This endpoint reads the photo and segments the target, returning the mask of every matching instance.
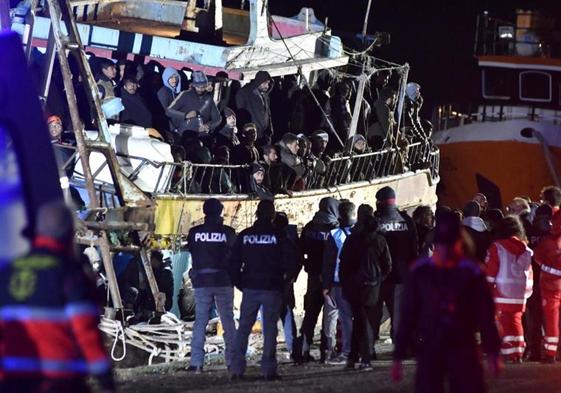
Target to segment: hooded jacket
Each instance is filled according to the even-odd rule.
[[[265,71],[259,71],[251,82],[238,91],[236,98],[236,105],[238,109],[247,111],[251,118],[251,122],[255,123],[257,127],[257,138],[259,139],[267,135],[271,135],[273,131],[271,116],[270,103],[269,94],[273,87],[273,81],[269,73]],[[261,84],[267,80],[271,81],[269,90],[265,93],[261,93],[258,88]]]
[[[394,110],[387,105],[386,101],[394,93],[389,89],[385,88],[381,90],[381,95],[374,104],[374,111],[376,118],[376,122],[368,129],[367,136],[369,139],[376,136],[383,138],[385,140],[389,139],[391,142],[394,136],[393,134],[396,123],[394,117]]]
[[[540,286],[546,290],[561,291],[561,213],[556,213],[552,219],[552,223],[551,234],[547,236],[540,242],[536,248],[534,258],[535,262],[540,266]]]
[[[294,171],[297,177],[303,177],[306,173],[306,168],[301,158],[297,155],[292,153],[283,141],[279,141],[278,145],[280,152],[280,159],[281,163],[285,165]]]
[[[531,265],[533,252],[527,246],[524,242],[514,236],[507,239],[502,239],[495,242],[489,248],[486,260],[486,272],[487,280],[492,286],[496,305],[498,310],[512,312],[524,311],[525,307],[526,301],[532,294],[533,281],[533,273]]]
[[[181,91],[181,79],[179,75],[178,71],[170,67],[166,67],[162,75],[163,86],[158,90],[157,95],[159,101],[164,111],[168,110],[167,109]],[[175,75],[178,79],[178,83],[176,87],[172,88],[169,84],[168,80]],[[171,118],[170,121],[170,125],[171,129],[175,129],[179,127],[181,123],[175,119]]]
[[[340,254],[346,240],[350,235],[355,222],[345,222],[340,219],[340,226],[330,231],[324,247],[324,251],[322,269],[322,284],[324,289],[331,289],[332,286],[336,285],[340,285]]]
[[[302,250],[305,256],[304,261],[304,266],[305,270],[308,274],[319,275],[322,273],[322,267],[324,259],[324,247],[331,230],[339,227],[338,216],[338,207],[339,203],[335,198],[327,197],[320,200],[320,210],[316,213],[314,217],[303,229],[300,239]]]
[[[475,247],[475,256],[478,261],[482,262],[485,260],[490,243],[491,243],[490,234],[488,230],[484,221],[479,217],[470,216],[463,219],[462,223],[466,231],[472,240]]]
[[[223,219],[219,216],[206,216],[204,224],[196,226],[190,229],[187,239],[188,245],[188,249],[192,257],[192,268],[190,275],[194,288],[207,287],[225,287],[232,286],[232,281],[230,277],[233,272],[229,264],[229,260],[236,237],[234,229],[223,224]]]
[[[396,205],[389,204],[378,207],[375,213],[375,216],[378,222],[378,231],[386,240],[390,251],[392,262],[392,270],[390,275],[387,280],[389,283],[400,284],[404,282],[408,274],[411,263],[418,257],[418,237],[416,231],[416,227],[412,219],[405,213],[399,211]]]
[[[387,243],[383,236],[379,235],[376,230],[377,226],[374,218],[370,218],[364,227],[359,230],[353,230],[351,234],[346,240],[340,253],[340,269],[339,274],[344,295],[352,302],[376,303],[378,299],[380,287],[382,283],[389,275],[392,270],[392,261],[389,248]],[[367,287],[367,292],[359,289]]]

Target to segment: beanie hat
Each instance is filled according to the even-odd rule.
[[[203,72],[199,71],[194,71],[192,74],[192,85],[197,86],[207,85],[209,82],[207,77]]]
[[[437,222],[435,227],[434,242],[437,244],[443,244],[448,246],[452,246],[460,237],[461,223],[458,215],[451,211],[442,211],[438,216]]]
[[[275,209],[273,201],[269,200],[261,200],[258,205],[257,208],[256,215],[258,219],[268,219],[272,221],[274,219],[275,215]]]
[[[470,201],[465,205],[463,209],[463,213],[464,217],[479,217],[480,215],[480,207],[478,203],[474,201]]]
[[[386,186],[381,189],[377,192],[375,196],[377,201],[380,202],[387,204],[395,204],[396,200],[396,196],[395,192],[392,187]]]
[[[225,107],[223,110],[224,118],[233,117],[231,116],[236,117],[236,115],[234,111],[230,108],[229,107]]]
[[[250,166],[250,170],[251,174],[254,174],[258,172],[265,172],[265,171],[264,167],[261,164],[257,163],[252,163]]]
[[[223,210],[223,205],[218,199],[214,198],[210,198],[204,202],[203,209],[204,214],[207,216],[220,216]]]

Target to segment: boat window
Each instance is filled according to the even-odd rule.
[[[513,70],[503,69],[489,68],[482,70],[482,94],[484,99],[503,100],[510,100],[515,89],[515,79]]]
[[[549,73],[537,71],[525,71],[520,73],[519,80],[519,95],[520,100],[534,102],[551,102],[552,98],[552,78]]]

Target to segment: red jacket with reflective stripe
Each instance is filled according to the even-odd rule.
[[[515,237],[506,239],[502,239],[493,243],[488,250],[486,261],[486,269],[487,281],[491,284],[496,305],[498,311],[504,311],[511,312],[524,311],[526,300],[532,295],[533,277],[533,273],[531,263],[533,253],[524,242]]]
[[[88,278],[79,262],[65,258],[46,249],[35,249],[28,255],[13,262],[0,267],[0,379],[35,377],[64,378],[80,377],[86,375],[103,375],[111,371],[111,364],[103,344],[101,333],[98,328],[99,310],[94,300],[94,285]]]
[[[561,290],[561,212],[557,212],[552,219],[552,226],[551,235],[545,237],[536,247],[534,259],[541,267],[540,282],[540,286],[549,290]]]

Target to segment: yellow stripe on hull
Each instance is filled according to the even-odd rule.
[[[276,210],[286,212],[291,223],[296,225],[300,228],[311,220],[318,208],[320,199],[331,196],[340,199],[346,198],[358,205],[365,203],[375,206],[375,193],[384,186],[390,186],[395,189],[400,207],[409,208],[424,204],[434,206],[436,202],[436,183],[432,180],[428,171],[419,172],[384,178],[369,182],[362,182],[331,189],[326,189],[295,193],[293,197],[281,196],[275,199]],[[156,209],[155,218],[156,228],[155,233],[163,237],[170,237],[187,234],[190,228],[203,222],[204,216],[202,209],[204,201],[211,196],[195,195],[184,196],[184,198],[163,195],[156,197]],[[239,231],[252,225],[255,219],[255,212],[259,200],[251,200],[238,195],[229,196],[219,195],[213,195],[224,203],[224,223],[233,227]]]

